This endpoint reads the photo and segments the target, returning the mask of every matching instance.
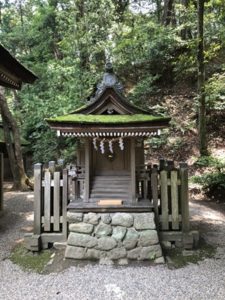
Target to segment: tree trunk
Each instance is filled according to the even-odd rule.
[[[20,138],[20,134],[18,126],[9,109],[6,99],[4,95],[4,90],[1,86],[0,91],[0,107],[3,123],[4,132],[6,145],[10,162],[10,165],[13,176],[14,184],[13,188],[20,190],[27,190],[28,186],[33,188],[33,184],[29,180],[25,172],[22,154],[21,147]],[[12,131],[12,136],[10,135]]]
[[[176,24],[176,22],[174,8],[174,0],[164,0],[164,5],[163,20],[162,20],[164,25],[167,26],[171,24],[174,25]]]
[[[199,111],[198,117],[199,123],[199,148],[200,154],[201,156],[206,155],[208,155],[207,143],[206,126],[206,112],[205,91],[205,75],[204,54],[204,0],[198,0],[198,53],[197,57],[198,65],[198,89]]]

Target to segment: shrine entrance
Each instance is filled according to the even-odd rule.
[[[106,140],[104,144],[104,153],[101,152],[99,148],[96,150],[93,145],[91,150],[93,155],[93,173],[92,171],[93,176],[97,176],[124,175],[130,175],[130,141],[126,139],[125,141],[124,139],[124,149],[121,149],[119,145],[118,141],[112,142],[112,148],[110,152],[109,145],[109,141],[111,140]]]

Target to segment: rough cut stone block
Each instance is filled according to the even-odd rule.
[[[113,231],[112,236],[114,238],[118,241],[121,241],[124,237],[126,233],[127,229],[126,227],[120,226],[115,226],[117,227],[113,227]]]
[[[154,246],[145,247],[141,248],[140,255],[138,259],[141,260],[154,260],[154,259],[162,256],[162,252],[161,247],[160,245],[152,245]]]
[[[135,229],[140,230],[150,229],[154,229],[156,228],[154,218],[154,213],[138,213],[134,214],[134,225]]]
[[[122,265],[128,265],[128,259],[126,258],[122,258],[118,260],[118,265],[124,266]]]
[[[127,213],[114,213],[116,214],[112,215],[112,225],[117,225],[127,227],[131,227],[133,224],[133,216],[131,214]]]
[[[98,237],[107,236],[111,234],[112,233],[112,229],[111,225],[106,224],[102,223],[100,223],[95,229],[95,235]]]
[[[126,257],[126,255],[127,253],[125,248],[123,247],[119,248],[115,248],[110,251],[109,250],[108,256],[110,259],[115,260]]]
[[[109,213],[102,213],[104,214],[99,214],[103,223],[108,224],[110,224],[112,219]]]
[[[133,228],[128,228],[127,231],[126,235],[123,241],[123,244],[126,249],[131,249],[135,248],[135,247],[137,244],[139,236],[139,233]]]
[[[100,257],[99,264],[102,265],[106,265],[111,266],[109,265],[114,265],[114,262],[108,258],[106,257],[102,257],[101,259]]]
[[[98,244],[96,248],[100,250],[110,250],[116,247],[117,245],[117,243],[115,239],[111,237],[102,237],[98,239]]]
[[[67,221],[70,223],[77,223],[82,222],[83,218],[83,213],[79,213],[67,212]]]
[[[85,259],[85,248],[69,246],[69,244],[66,248],[65,255],[66,258],[79,259]]]
[[[84,221],[85,223],[89,223],[95,225],[97,225],[100,218],[100,215],[99,215],[95,213],[91,212],[90,213],[84,214]]]
[[[155,230],[146,230],[141,232],[140,233],[140,238],[139,236],[138,246],[148,246],[156,244],[159,242],[158,235],[157,231]]]
[[[165,262],[165,260],[163,256],[160,257],[155,259],[154,262],[154,263],[159,264],[164,264]]]
[[[133,249],[127,252],[127,256],[130,260],[131,259],[137,260],[139,258],[140,254],[142,248],[140,247]]]
[[[86,234],[76,233],[71,232],[69,235],[68,240],[68,245],[84,247],[91,248],[97,245],[98,243],[97,238],[95,237],[90,236]]]
[[[92,233],[93,229],[93,225],[92,224],[82,223],[72,223],[74,224],[70,224],[69,227],[69,231],[81,233]]]
[[[92,248],[93,249],[87,249],[86,255],[86,259],[94,260],[98,260],[100,257],[100,251]]]

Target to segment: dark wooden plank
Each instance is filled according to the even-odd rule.
[[[41,207],[42,199],[42,164],[39,163],[34,165],[34,234],[38,234],[37,235],[41,234],[41,229],[42,205]]]
[[[163,230],[168,230],[169,228],[169,221],[168,214],[169,216],[168,201],[168,193],[167,176],[167,172],[168,171],[164,170],[160,172],[160,176],[161,192],[161,210],[162,222],[161,226]]]
[[[181,188],[181,193],[180,191],[181,199],[181,205],[182,223],[182,231],[186,233],[187,231],[188,233],[190,229],[189,218],[189,208],[188,189],[188,169],[187,164],[183,163],[181,164],[180,165],[180,170]]]
[[[44,231],[50,231],[51,227],[51,174],[48,170],[47,172],[46,170],[44,178],[45,183],[44,194]]]
[[[172,229],[176,230],[179,229],[179,215],[178,198],[178,194],[177,175],[177,171],[171,171],[171,198],[172,216]]]
[[[151,180],[152,196],[154,209],[155,213],[155,218],[157,228],[159,225],[159,207],[158,190],[158,170],[157,166],[153,166],[153,168],[151,174]]]
[[[60,172],[54,172],[54,188],[53,211],[53,215],[54,219],[53,228],[54,231],[59,231],[60,229]]]

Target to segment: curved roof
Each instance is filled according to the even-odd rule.
[[[0,85],[11,88],[17,89],[21,89],[22,83],[33,83],[38,77],[26,68],[20,63],[0,44]]]

